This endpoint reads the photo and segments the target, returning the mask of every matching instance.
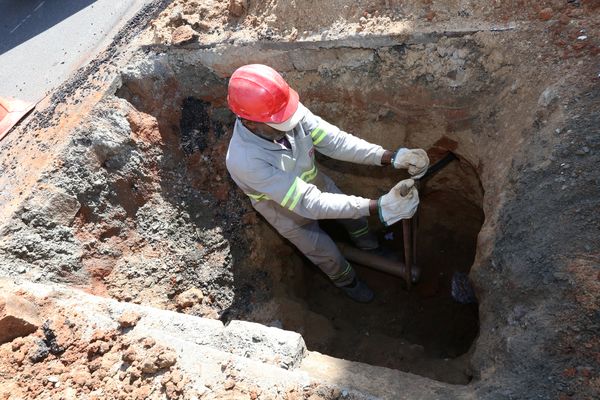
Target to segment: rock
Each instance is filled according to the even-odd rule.
[[[86,369],[82,367],[78,367],[78,368],[72,371],[71,372],[71,378],[72,382],[79,386],[83,386],[87,385],[91,377],[90,373]]]
[[[37,330],[41,323],[37,308],[34,304],[22,298],[11,295],[0,297],[0,344],[9,342],[18,337],[29,335]]]
[[[137,313],[133,311],[126,311],[119,317],[118,321],[120,325],[121,328],[126,328],[131,327],[136,325],[136,323],[140,320],[141,316]]]
[[[43,340],[38,340],[37,345],[35,348],[30,348],[32,349],[28,352],[28,356],[29,360],[35,363],[39,362],[43,360],[49,355],[50,351],[49,347],[46,344]]]
[[[158,354],[158,358],[157,359],[156,364],[159,369],[164,369],[169,367],[175,364],[177,360],[177,355],[175,351],[171,349],[165,349],[165,350]]]
[[[248,0],[230,0],[229,5],[229,11],[231,15],[235,17],[239,17],[243,15],[246,11],[248,8]]]
[[[234,388],[236,383],[235,383],[234,379],[230,378],[226,380],[224,384],[224,389],[226,390],[230,390]]]
[[[158,369],[154,362],[155,360],[151,358],[145,358],[147,359],[143,359],[140,365],[140,370],[141,368],[142,373],[149,374],[154,373],[158,371]]]
[[[35,210],[37,214],[42,215],[60,225],[70,226],[81,206],[77,198],[61,191],[60,189],[53,187],[46,187],[35,194],[33,198],[28,201],[27,208],[31,210]]]
[[[189,43],[193,41],[198,38],[198,34],[190,25],[184,25],[177,28],[172,32],[171,39],[171,43],[174,45],[181,45]]]
[[[552,8],[548,7],[541,10],[538,15],[539,15],[540,20],[545,21],[549,20],[551,19],[553,15],[553,11]]]
[[[558,94],[556,88],[552,87],[547,87],[541,94],[538,100],[538,105],[544,107],[548,107],[558,96]]]
[[[154,373],[162,369],[168,368],[175,364],[177,360],[177,355],[174,350],[160,346],[156,346],[148,350],[141,360],[140,365],[141,372],[147,374]]]
[[[191,288],[178,295],[176,299],[177,304],[179,308],[185,308],[193,306],[193,305],[201,303],[204,296],[201,290],[197,288]]]

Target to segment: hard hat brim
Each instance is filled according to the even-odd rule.
[[[269,120],[264,122],[271,124],[281,124],[287,122],[294,114],[297,111],[299,102],[299,95],[295,90],[290,87],[288,100],[285,106],[277,113],[272,115]]]
[[[303,118],[308,110],[300,103],[298,103],[296,110],[289,119],[283,122],[278,124],[272,123],[265,123],[274,129],[285,132],[292,130]]]

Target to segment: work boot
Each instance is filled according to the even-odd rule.
[[[373,291],[369,288],[365,282],[357,278],[355,278],[352,283],[348,285],[340,287],[345,293],[349,297],[353,300],[362,303],[368,303],[372,301],[374,297]]]

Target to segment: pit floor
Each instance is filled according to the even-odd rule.
[[[466,354],[478,333],[478,304],[460,304],[453,300],[450,291],[453,272],[468,272],[473,262],[477,235],[483,219],[478,208],[467,204],[451,192],[436,192],[428,195],[422,199],[420,210],[418,253],[422,274],[421,281],[408,292],[403,280],[362,266],[356,266],[357,274],[366,281],[376,294],[375,300],[369,304],[361,304],[351,301],[328,281],[318,269],[306,261],[304,300],[312,312],[322,315],[330,321],[335,331],[334,340],[323,342],[319,330],[304,330],[303,335],[309,349],[336,357],[405,371],[456,384],[467,384],[471,378]],[[380,242],[393,251],[402,259],[402,224],[396,224],[386,230],[378,232]],[[332,236],[340,236],[340,232],[329,222],[323,226]],[[436,216],[441,207],[446,216],[441,224]],[[392,233],[393,240],[383,239],[386,232],[388,239]]]

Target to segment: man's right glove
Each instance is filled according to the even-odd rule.
[[[412,217],[416,212],[419,202],[418,192],[414,184],[413,178],[401,181],[392,188],[390,192],[380,197],[378,201],[378,207],[380,219],[385,226],[389,226],[397,222],[402,219],[407,219]]]

